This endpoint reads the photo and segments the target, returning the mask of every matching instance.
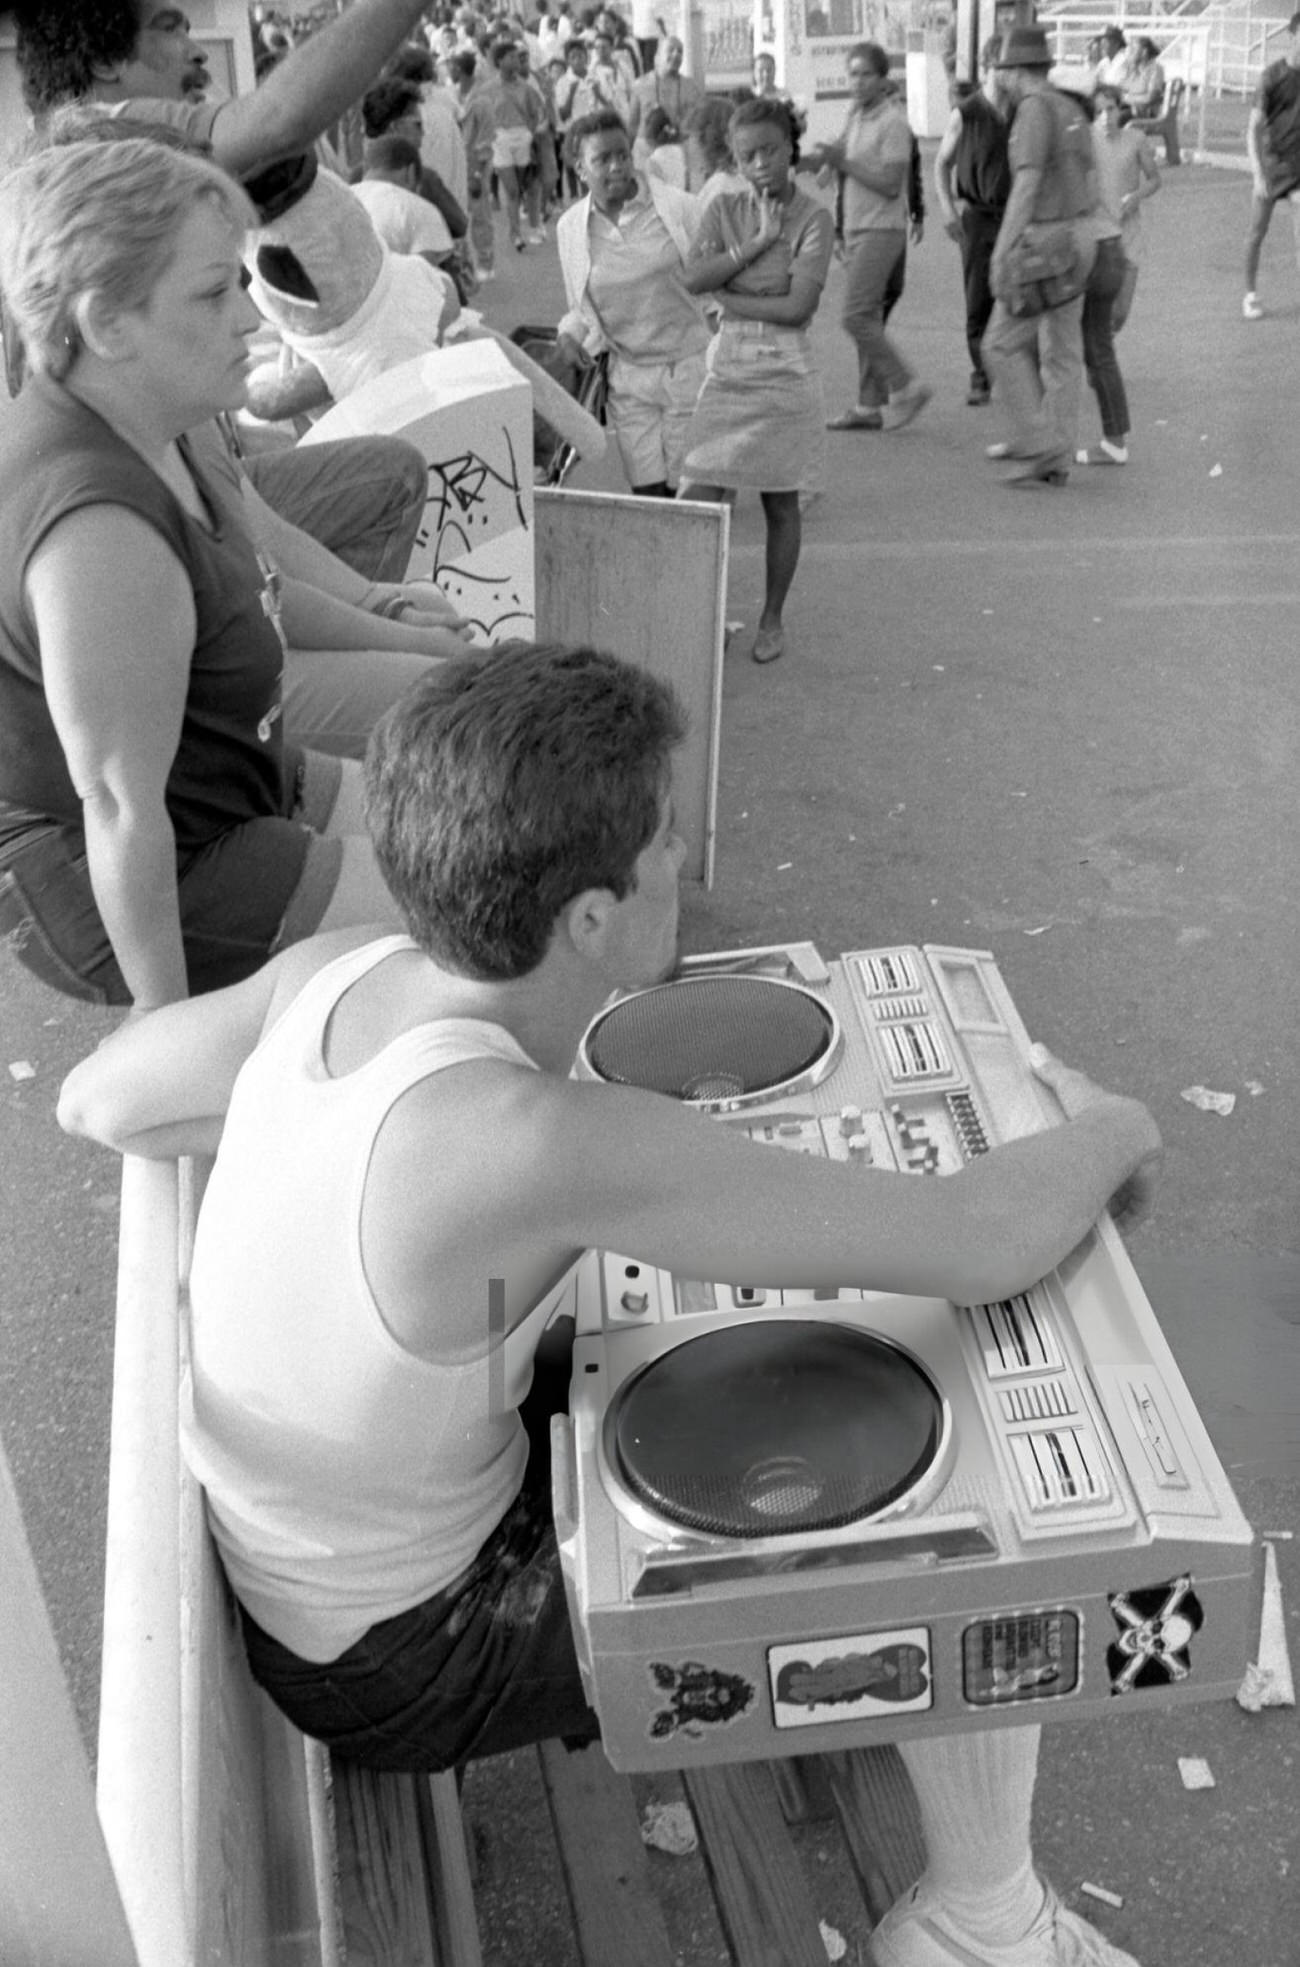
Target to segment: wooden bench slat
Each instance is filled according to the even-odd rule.
[[[333,1790],[342,1922],[348,1967],[441,1967],[430,1913],[420,1812],[420,1777],[376,1773],[345,1764],[333,1764]]]
[[[570,1753],[556,1740],[540,1745],[538,1756],[575,1923],[581,1960],[597,1967],[672,1967],[673,1957],[661,1907],[654,1892],[632,1792],[627,1779],[613,1772],[599,1745]]]
[[[482,1953],[475,1909],[471,1867],[460,1804],[459,1789],[454,1771],[430,1776],[419,1783],[421,1825],[432,1896],[442,1967],[482,1967]]]
[[[826,1952],[804,1873],[786,1831],[770,1767],[763,1763],[715,1766],[683,1772],[682,1780],[692,1808],[726,1936],[739,1967],[825,1967]]]
[[[821,1758],[859,1887],[874,1923],[880,1920],[891,1904],[919,1878],[925,1863],[924,1843],[916,1795],[897,1747],[886,1745],[867,1749],[832,1752]]]

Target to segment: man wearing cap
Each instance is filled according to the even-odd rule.
[[[1048,72],[1053,62],[1044,30],[1019,25],[1007,32],[997,57],[999,75],[1014,116],[1007,150],[1013,183],[992,256],[990,275],[996,306],[983,346],[985,363],[1007,425],[1007,439],[989,447],[990,458],[1020,460],[1023,468],[1007,482],[1017,488],[1063,487],[1075,449],[1083,371],[1082,321],[1084,280],[1076,297],[1036,314],[1013,313],[1008,303],[1013,291],[1013,250],[1034,227],[1067,224],[1073,231],[1081,276],[1096,245],[1088,222],[1097,198],[1090,125],[1080,103],[1050,86]]]
[[[1284,199],[1290,204],[1300,254],[1300,11],[1287,22],[1288,48],[1285,55],[1265,69],[1260,78],[1248,125],[1247,146],[1253,176],[1253,203],[1246,258],[1246,292],[1241,306],[1245,320],[1261,319],[1264,312],[1256,291],[1261,250],[1276,204]]]

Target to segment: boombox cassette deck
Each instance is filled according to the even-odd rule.
[[[769,1290],[673,1276],[610,1252],[590,1252],[578,1267],[570,1303],[577,1325],[569,1416],[553,1422],[554,1511],[580,1664],[610,1762],[627,1771],[786,1755],[1027,1721],[1108,1716],[1235,1693],[1247,1661],[1258,1600],[1257,1547],[1118,1234],[1105,1216],[1070,1258],[1028,1291],[1006,1302],[965,1304],[857,1290]],[[689,958],[673,981],[614,1000],[588,1029],[578,1071],[671,1094],[772,1147],[941,1179],[992,1146],[1053,1124],[1052,1099],[1027,1065],[1029,1040],[991,954],[936,946],[852,951],[828,962],[807,943]]]

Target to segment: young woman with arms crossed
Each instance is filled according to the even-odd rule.
[[[797,187],[792,174],[794,138],[788,111],[782,103],[760,99],[741,104],[730,121],[732,153],[745,190],[718,194],[703,216],[685,277],[689,292],[707,296],[722,316],[690,430],[681,497],[719,500],[745,487],[760,492],[767,528],[765,600],[751,655],[761,664],[784,653],[783,611],[801,548],[800,491],[818,477],[825,422],[821,385],[810,348],[809,326],[820,300],[834,246],[833,214]]]

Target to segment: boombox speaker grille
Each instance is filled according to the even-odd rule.
[[[838,1026],[832,1011],[806,990],[767,978],[706,976],[684,978],[625,997],[593,1021],[583,1044],[583,1058],[599,1079],[656,1091],[703,1106],[772,1095],[795,1080],[813,1083],[831,1068],[838,1043]]]
[[[728,1326],[686,1341],[647,1366],[621,1389],[609,1419],[611,1461],[633,1494],[669,1521],[722,1537],[753,1538],[834,1528],[876,1515],[910,1490],[928,1471],[940,1447],[943,1417],[942,1401],[930,1379],[911,1358],[879,1335],[818,1320],[761,1319]]]

